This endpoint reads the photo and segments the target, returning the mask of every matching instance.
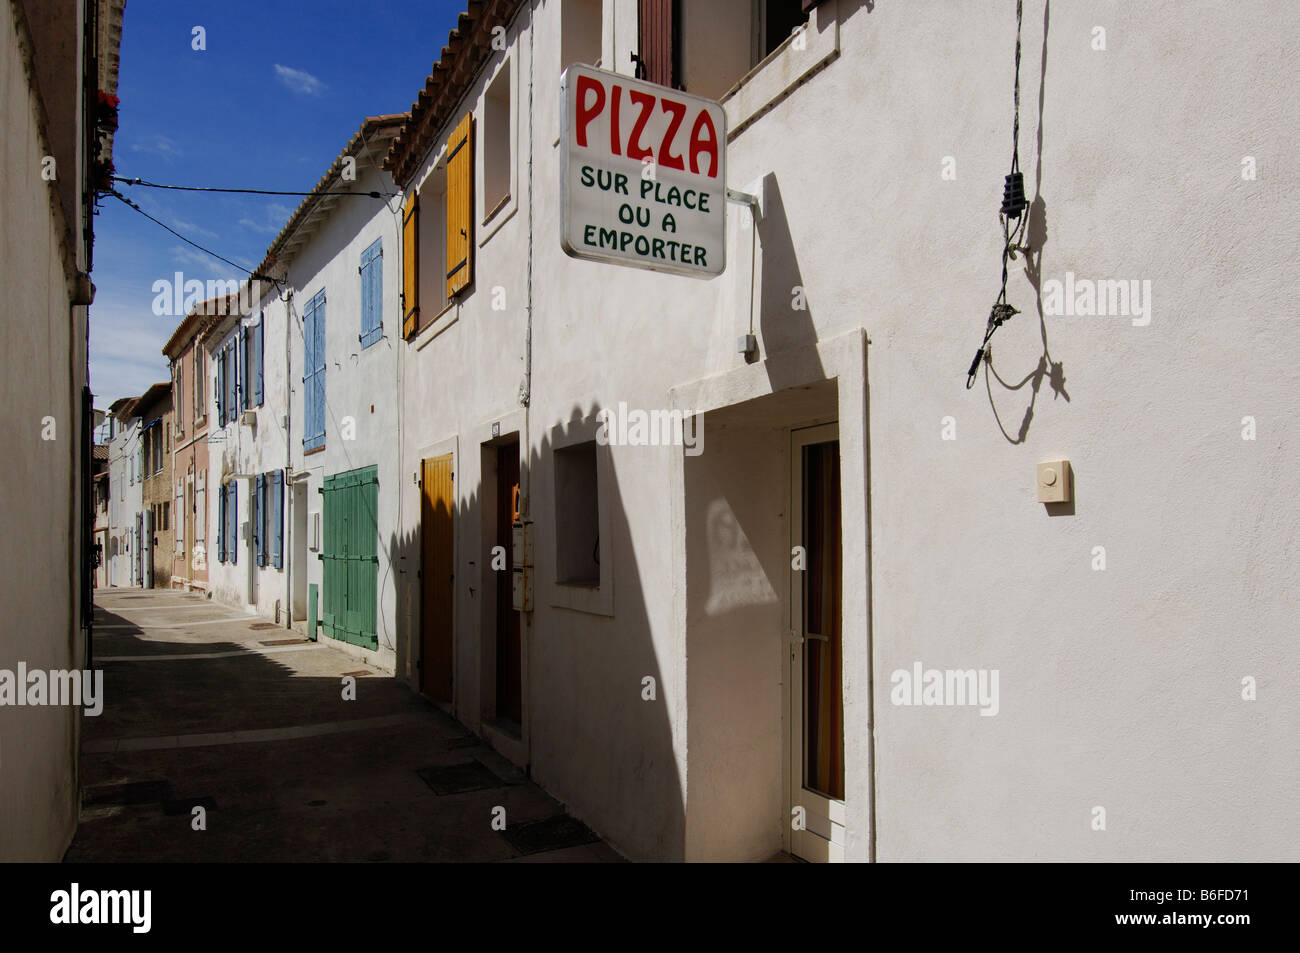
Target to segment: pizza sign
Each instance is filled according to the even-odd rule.
[[[566,68],[561,81],[563,140],[561,144],[562,248],[573,257],[711,279],[725,269],[726,180],[725,175],[726,121],[720,104],[616,73],[576,64]]]

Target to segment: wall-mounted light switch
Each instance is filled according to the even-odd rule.
[[[1072,474],[1069,460],[1057,460],[1038,463],[1037,468],[1037,498],[1040,503],[1065,503],[1072,501]]]

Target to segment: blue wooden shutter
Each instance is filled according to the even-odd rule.
[[[237,377],[239,394],[237,405],[240,409],[247,409],[250,405],[251,390],[248,385],[249,379],[248,373],[249,369],[248,349],[249,337],[247,330],[242,324],[238,326],[236,339],[238,367]]]
[[[259,322],[253,329],[253,356],[255,366],[253,380],[253,401],[256,406],[262,406],[264,402],[263,371],[264,357],[264,338],[265,312],[261,313]]]
[[[361,281],[362,316],[360,341],[363,348],[378,341],[382,336],[382,239],[378,239],[362,253],[360,272]]]
[[[325,334],[326,302],[324,291],[317,294],[316,343],[315,352],[317,361],[316,374],[316,435],[319,441],[318,445],[323,447],[325,443],[326,395],[325,389],[326,377],[326,338]]]
[[[227,511],[230,518],[230,526],[228,530],[228,554],[231,564],[237,564],[237,559],[239,547],[239,527],[237,507],[238,499],[237,482],[233,480],[227,485],[230,499],[227,507]]]
[[[226,514],[227,500],[224,485],[219,492],[219,517],[217,529],[219,557],[219,562],[223,563],[227,560],[226,543],[226,534],[227,518]]]
[[[304,448],[310,450],[323,447],[325,443],[325,366],[326,362],[325,329],[325,294],[323,290],[310,300],[304,316],[304,392],[305,397],[304,420]]]
[[[302,441],[304,449],[311,449],[311,427],[313,418],[312,401],[312,385],[315,363],[314,349],[315,333],[314,326],[315,318],[314,303],[309,300],[303,316],[303,345],[304,349],[303,366],[303,436]]]
[[[273,566],[277,569],[283,569],[283,538],[284,516],[284,474],[283,469],[272,473],[273,488],[272,497],[273,517],[272,549],[271,553]]]
[[[262,567],[266,566],[265,553],[265,544],[263,526],[265,520],[266,500],[266,492],[265,476],[258,474],[255,481],[255,492],[250,505],[250,515],[251,531],[253,535],[257,566]]]
[[[225,366],[223,358],[224,350],[217,352],[217,380],[216,395],[220,427],[225,427],[227,420],[226,415],[225,392]]]

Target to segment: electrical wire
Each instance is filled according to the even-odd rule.
[[[1014,259],[1025,230],[1028,218],[1027,210],[1023,206],[1008,215],[1007,208],[1008,194],[1004,192],[1003,210],[1000,215],[1004,238],[1000,292],[991,309],[982,341],[968,369],[966,389],[971,389],[978,375],[979,365],[986,357],[990,340],[996,329],[1020,311],[1007,302],[1008,261]],[[1013,147],[1011,170],[1007,178],[1007,192],[1013,181],[1020,178],[1018,147],[1020,124],[1020,73],[1022,46],[1021,38],[1023,15],[1023,0],[1017,0],[1016,9],[1017,28],[1014,61],[1014,102]],[[1020,220],[1014,229],[1011,224],[1012,217]],[[1021,200],[1023,203],[1023,188],[1021,184]]]
[[[207,254],[248,274],[253,278],[266,279],[267,276],[256,273],[244,266],[240,265],[193,241],[142,209],[141,207],[115,190],[109,190],[105,193],[111,195],[123,203],[181,240]]]
[[[378,198],[390,198],[400,193],[382,193],[378,191],[329,191],[325,192],[289,191],[237,188],[209,187],[194,187],[155,183],[136,178],[113,176],[111,180],[128,185],[170,190],[197,192],[232,193],[283,196],[296,196],[329,195]]]

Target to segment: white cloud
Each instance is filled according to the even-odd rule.
[[[305,95],[318,95],[324,91],[326,87],[322,81],[308,72],[294,69],[280,64],[274,64],[274,71],[277,79],[293,92]]]
[[[179,219],[173,219],[172,223],[175,228],[187,234],[187,236],[197,234],[209,238],[219,238],[218,234],[193,223],[186,222]]]
[[[131,151],[156,154],[166,157],[179,156],[182,152],[175,141],[166,136],[157,134],[132,145]]]
[[[250,217],[245,217],[238,220],[238,224],[254,232],[267,235],[277,235],[284,226],[292,212],[290,208],[278,203],[271,203],[262,210],[263,222]]]

